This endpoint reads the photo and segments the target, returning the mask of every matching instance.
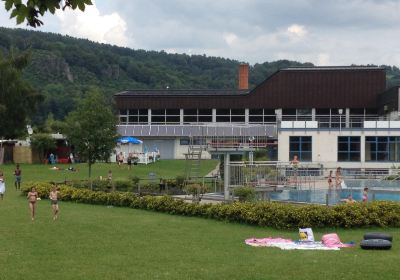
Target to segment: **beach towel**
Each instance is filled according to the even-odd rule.
[[[268,237],[266,238],[258,238],[260,239],[254,238],[246,239],[245,242],[248,245],[255,247],[270,247],[274,245],[275,244],[288,243],[292,243],[293,241],[289,239],[277,238]]]
[[[331,234],[326,234],[322,236],[322,243],[326,246],[331,248],[334,247],[341,248],[348,247],[352,247],[355,245],[352,243],[342,243],[340,240],[339,236],[335,233],[329,233]]]
[[[266,238],[254,238],[246,239],[245,242],[248,245],[255,247],[274,247],[279,248],[282,250],[340,250],[339,247],[331,247],[325,246],[322,242],[302,241],[293,241],[289,239],[277,238],[268,237]]]

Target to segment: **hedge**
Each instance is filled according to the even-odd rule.
[[[214,204],[202,204],[190,203],[167,196],[140,196],[127,192],[109,192],[93,191],[71,187],[66,185],[60,185],[60,200],[103,205],[121,206],[187,216],[194,216],[261,226],[266,226],[281,229],[289,229],[301,227],[314,227],[318,228],[329,227],[345,227],[343,228],[376,226],[383,227],[400,227],[400,203],[384,201],[365,203],[346,204],[329,207],[321,205],[307,205],[303,206],[273,202],[258,203],[241,202]],[[25,195],[33,186],[38,192],[40,197],[47,198],[53,184],[47,183],[28,183],[21,189]]]
[[[100,180],[96,179],[91,182],[87,180],[80,180],[70,181],[65,184],[77,188],[82,188],[91,189],[95,191],[100,191],[109,192],[113,190],[124,192],[128,191],[133,192],[144,194],[159,194],[163,193],[174,194],[183,194],[182,184],[180,181],[180,176],[174,179],[164,179],[161,181],[169,187],[162,189],[159,182],[143,182],[139,184],[140,178],[136,177],[133,177],[129,180],[115,180],[111,182],[107,180]]]

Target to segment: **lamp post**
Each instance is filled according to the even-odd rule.
[[[340,130],[339,130],[341,133],[341,116],[343,113],[343,109],[338,109],[338,111],[340,119],[339,118],[340,126]]]
[[[250,136],[249,139],[249,144],[250,142],[249,146],[250,150],[249,155],[249,160],[250,164],[253,164],[254,160],[254,155],[252,150],[251,150],[253,147],[253,142],[255,139],[255,137],[254,136]]]

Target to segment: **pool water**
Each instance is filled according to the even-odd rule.
[[[345,199],[351,194],[354,200],[361,202],[362,200],[362,189],[347,189],[345,190],[284,190],[281,192],[271,193],[271,200],[292,202],[307,203],[325,204],[332,205],[339,203],[341,199]],[[368,201],[379,200],[400,201],[400,191],[375,190],[371,190],[368,195]]]

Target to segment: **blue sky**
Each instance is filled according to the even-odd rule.
[[[178,0],[98,0],[84,13],[77,11],[59,12],[55,15],[44,16],[45,26],[36,29],[43,31],[49,31],[137,49],[162,50],[172,53],[203,54],[231,58],[254,64],[281,59],[289,59],[304,62],[312,62],[318,65],[383,64],[400,66],[400,0]],[[0,26],[15,27],[14,20],[9,20],[6,11],[0,9]],[[24,24],[18,27],[26,28]]]

